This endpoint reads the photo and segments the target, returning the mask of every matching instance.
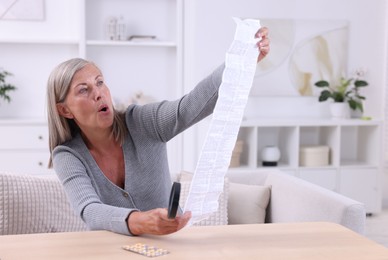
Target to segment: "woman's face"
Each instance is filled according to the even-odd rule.
[[[71,83],[69,91],[64,102],[57,104],[58,112],[63,116],[70,119],[74,119],[77,124],[84,133],[93,130],[106,129],[111,127],[113,123],[114,113],[110,92],[104,81],[102,74],[98,68],[92,64],[88,64],[76,73],[75,73]]]

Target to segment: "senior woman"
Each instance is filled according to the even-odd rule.
[[[125,112],[120,113],[114,109],[110,92],[104,81],[103,75],[99,68],[92,62],[77,58],[60,63],[50,74],[47,87],[50,158],[50,167],[53,166],[75,211],[92,231],[101,229],[129,235],[156,234],[162,235],[176,232],[186,225],[191,215],[187,212],[172,219],[168,218],[167,209],[171,183],[166,150],[166,143],[175,136],[212,113],[217,100],[223,69],[223,65],[198,84],[190,93],[175,101],[165,101],[142,106],[130,105]],[[261,28],[254,37],[262,37],[257,45],[259,50],[258,62],[269,53],[268,28]]]

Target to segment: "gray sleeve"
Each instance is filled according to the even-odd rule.
[[[53,151],[53,162],[54,168],[65,190],[67,196],[71,205],[75,211],[83,220],[91,230],[107,230],[118,233],[127,235],[131,235],[128,229],[127,222],[126,220],[131,212],[138,209],[132,209],[116,207],[104,204],[100,199],[92,185],[91,180],[87,174],[85,166],[77,156],[64,148],[60,148]]]
[[[204,79],[190,92],[179,99],[174,101],[168,101],[140,106],[130,107],[127,111],[127,123],[129,128],[139,132],[163,142],[167,142],[175,136],[209,115],[213,112],[218,96],[219,87],[222,81],[222,76],[224,65],[220,65],[214,72]]]

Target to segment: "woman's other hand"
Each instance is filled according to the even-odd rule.
[[[159,209],[155,209],[143,212],[132,212],[129,217],[127,222],[131,233],[135,235],[147,234],[162,235],[170,234],[178,231],[184,227],[187,224],[191,217],[191,212],[186,212],[182,215],[178,216],[173,219],[169,219],[167,209],[157,208]]]
[[[270,50],[270,42],[268,36],[268,28],[266,27],[261,27],[257,32],[255,35],[255,38],[261,38],[260,41],[258,41],[257,45],[259,50],[259,54],[257,62],[259,62],[264,58],[266,57]]]

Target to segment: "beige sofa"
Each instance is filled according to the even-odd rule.
[[[220,198],[224,199],[220,206],[220,211],[227,208],[230,221],[231,214],[235,213],[233,219],[234,223],[261,223],[255,207],[249,205],[255,204],[257,199],[262,200],[262,196],[267,198],[262,209],[265,221],[271,223],[305,221],[328,221],[338,223],[360,233],[364,233],[365,215],[364,206],[360,203],[291,176],[275,171],[261,171],[248,174],[228,173],[227,178],[229,183],[225,185],[225,191]],[[67,200],[63,190],[56,176],[37,176],[6,173],[0,173],[0,235],[33,233],[79,231],[88,229],[79,217],[75,216]],[[249,183],[249,189],[245,187],[238,197],[231,192],[235,183]],[[223,216],[222,220],[227,222],[228,216]],[[217,212],[220,217],[227,213]],[[239,203],[227,203],[228,200]],[[241,199],[246,203],[240,203]],[[248,218],[247,215],[254,215]],[[256,196],[261,198],[251,198]],[[269,187],[270,194],[267,192]]]
[[[364,234],[366,215],[365,206],[359,202],[339,194],[303,180],[286,174],[277,170],[262,170],[249,173],[232,172],[227,174],[230,182],[235,183],[242,183],[252,185],[263,185],[271,187],[271,193],[269,203],[266,212],[266,217],[265,221],[268,223],[293,222],[301,222],[324,221],[338,223],[360,234]]]

